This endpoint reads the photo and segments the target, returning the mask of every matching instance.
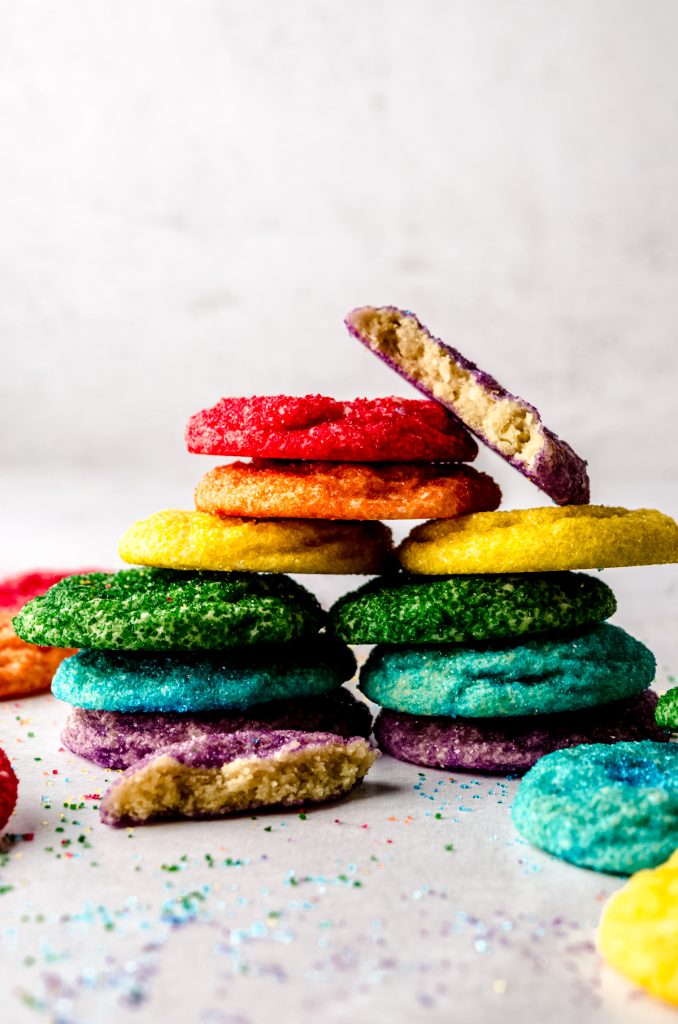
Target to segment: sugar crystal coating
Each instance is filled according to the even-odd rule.
[[[9,761],[4,751],[0,748],[0,831],[4,828],[12,813],[16,804],[18,788],[18,781]]]
[[[470,512],[495,509],[501,501],[501,491],[490,477],[470,467],[450,464],[394,463],[342,463],[307,461],[256,460],[250,463],[237,462],[211,469],[199,483],[195,495],[196,507],[201,511],[226,516],[291,517],[349,520],[412,519],[454,516]]]
[[[678,687],[674,687],[660,697],[656,711],[656,719],[658,726],[678,732]]]
[[[654,677],[656,665],[654,657],[646,647],[619,627],[603,624],[587,630],[475,645],[377,645],[360,672],[360,688],[369,699],[390,709],[411,714],[480,717],[535,715],[577,710],[638,695],[648,688]]]
[[[610,897],[604,907],[597,934],[597,947],[604,960],[623,975],[657,997],[678,1006],[678,848],[666,862],[655,868],[640,871],[633,875],[624,886]]]
[[[625,874],[659,865],[675,850],[678,831],[678,746],[673,743],[641,742],[584,745],[550,754],[540,759],[523,779],[513,805],[512,816],[518,831],[533,844],[577,865],[618,874]]]
[[[521,575],[477,575],[440,577],[402,575],[372,580],[357,590],[342,596],[330,610],[330,625],[335,634],[351,644],[464,642],[524,635],[581,627],[610,617],[617,607],[613,592],[600,580],[582,573],[564,573]]]
[[[428,574],[538,572],[678,562],[678,524],[670,517],[655,510],[586,505],[557,508],[549,507],[473,514],[450,520],[426,523],[414,529],[397,552],[404,567],[412,572]]]
[[[339,640],[321,636],[283,644],[260,645],[206,652],[127,652],[82,650],[62,663],[54,678],[51,691],[59,698],[80,708],[130,712],[148,711],[171,712],[191,712],[221,710],[240,710],[269,701],[321,695],[337,689],[355,672],[355,660],[349,648]]]
[[[202,411],[190,418],[186,431],[188,451],[203,454],[260,458],[371,462],[376,461],[471,461],[477,455],[477,445],[460,423],[436,402],[404,399],[394,397],[341,401],[318,395],[299,397],[279,395],[242,398],[222,398],[214,407]]]
[[[328,800],[345,794],[363,779],[377,755],[363,738],[345,739],[332,733],[288,731],[264,733],[245,731],[219,737],[206,737],[169,747],[136,763],[118,778],[104,796],[100,809],[101,820],[110,825],[141,824],[158,818],[185,817],[211,817],[268,806],[291,806]]]
[[[525,772],[541,757],[551,752],[585,743],[615,743],[620,741],[649,739],[661,742],[669,738],[653,721],[657,696],[647,690],[641,696],[576,712],[519,717],[477,718],[473,719],[411,715],[382,708],[374,723],[375,739],[382,750],[401,760],[430,767],[488,772]]]
[[[268,702],[243,711],[201,713],[128,713],[74,708],[68,718],[61,739],[65,747],[82,757],[108,768],[125,769],[142,758],[170,745],[243,731],[267,732],[293,729],[298,731],[331,732],[347,738],[353,736],[370,737],[372,718],[368,705],[343,688],[317,697]]]
[[[15,629],[24,640],[45,645],[130,650],[183,650],[219,648],[264,642],[284,642],[317,633],[324,623],[325,615],[315,597],[298,583],[283,575],[262,575],[247,573],[173,571],[152,568],[124,570],[114,574],[97,573],[69,577],[26,605],[14,621]]]

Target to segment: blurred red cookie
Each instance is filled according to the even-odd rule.
[[[462,425],[437,402],[390,397],[374,399],[361,398],[343,402],[317,395],[294,397],[280,395],[245,398],[223,398],[213,407],[199,412],[190,418],[186,431],[186,441],[189,451],[202,454],[259,458],[372,462],[377,461],[401,462],[472,461],[477,453],[477,445]]]
[[[18,787],[18,780],[4,751],[0,748],[0,831],[4,828],[12,813],[16,803]]]
[[[467,466],[411,463],[387,464],[256,460],[250,463],[237,462],[210,470],[199,483],[195,493],[196,508],[203,512],[231,517],[280,518],[309,518],[353,520],[436,519],[453,517],[475,511],[496,509],[501,499],[501,491],[490,477]]]
[[[34,571],[17,575],[0,580],[0,700],[25,696],[50,690],[52,678],[59,664],[67,657],[76,652],[72,649],[43,647],[24,642],[16,635],[11,621],[23,605],[35,597],[43,595],[53,585],[66,576],[87,570],[70,570],[66,571]]]

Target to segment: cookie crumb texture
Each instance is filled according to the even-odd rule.
[[[641,741],[602,745],[583,745],[544,756],[526,775],[519,788],[512,810],[513,820],[519,832],[534,845],[577,865],[616,874],[626,874],[659,865],[674,852],[678,834],[678,745]]]
[[[256,460],[251,463],[237,462],[210,470],[200,482],[195,493],[195,504],[199,511],[227,516],[292,517],[340,520],[379,520],[444,518],[476,511],[489,511],[497,508],[501,500],[501,491],[490,477],[469,467],[455,465],[407,463],[390,464],[349,463]]]
[[[241,571],[284,573],[377,574],[392,566],[392,540],[390,530],[381,522],[352,522],[294,519],[259,519],[225,518],[198,511],[166,510],[151,515],[129,527],[120,541],[119,552],[123,560],[132,563],[182,570]]]
[[[331,800],[347,793],[365,777],[377,754],[364,739],[356,738],[346,741],[332,734],[283,732],[264,735],[244,731],[226,740],[172,747],[133,766],[106,793],[101,805],[101,820],[110,825],[141,824],[155,819],[211,817],[269,806],[294,806]]]
[[[672,563],[678,562],[678,524],[670,517],[652,509],[629,510],[619,507],[587,505],[558,508],[546,507],[509,511],[479,513],[450,520],[425,523],[413,530],[400,547],[398,553],[403,566],[411,572],[424,574],[521,573]]]
[[[325,615],[315,597],[301,585],[282,574],[184,572],[149,568],[123,570],[115,574],[97,573],[69,577],[53,586],[44,597],[38,597],[25,606],[14,621],[14,628],[24,640],[45,645],[130,650],[183,650],[221,648],[265,642],[285,642],[316,633],[324,626]]]
[[[609,965],[656,997],[678,1006],[678,849],[667,862],[652,870],[644,870],[634,874],[620,890],[611,896],[604,908],[597,935],[598,950]]]
[[[371,462],[376,461],[414,461],[421,462],[472,461],[478,453],[477,445],[460,423],[437,402],[405,399],[394,397],[341,401],[318,395],[299,397],[279,395],[242,398],[222,398],[214,407],[199,412],[190,419],[186,431],[186,440],[189,451],[202,454],[262,458]]]
[[[583,504],[589,501],[589,483],[585,462],[563,441],[545,427],[537,409],[522,399],[509,393],[493,378],[452,348],[433,336],[411,312],[391,307],[368,307],[357,308],[349,313],[345,321],[350,333],[382,358],[394,369],[427,395],[441,402],[477,436],[506,459],[559,504]]]

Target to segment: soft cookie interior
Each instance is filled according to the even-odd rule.
[[[189,817],[212,816],[258,807],[324,801],[344,794],[363,778],[377,755],[363,739],[355,739],[346,743],[326,744],[281,751],[268,758],[241,757],[219,765],[193,765],[181,762],[165,752],[130,770],[107,793],[102,804],[102,818],[109,823],[141,822],[160,817]]]
[[[486,440],[503,455],[515,459],[529,469],[533,466],[544,443],[543,428],[535,410],[518,399],[508,395],[496,395],[486,387],[453,355],[452,351],[431,336],[414,317],[392,309],[379,309],[368,307],[353,312],[350,316],[351,325],[365,338],[372,349],[390,359],[412,380],[422,385],[426,390],[453,410],[468,427]]]

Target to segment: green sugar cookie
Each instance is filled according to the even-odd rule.
[[[644,692],[653,680],[656,666],[654,656],[646,647],[619,627],[604,624],[585,631],[531,638],[521,642],[508,641],[473,645],[429,645],[407,646],[383,645],[375,647],[360,673],[360,687],[369,699],[387,708],[409,714],[476,718],[546,714],[576,710],[630,698]]]
[[[447,576],[439,578],[406,575],[371,581],[355,591],[342,596],[330,610],[330,623],[335,634],[351,644],[466,642],[524,635],[583,627],[608,618],[616,611],[616,601],[610,588],[599,579],[582,573],[557,572],[540,574]]]
[[[678,731],[678,687],[674,687],[662,695],[659,699],[655,713],[655,720],[660,727],[676,731]]]
[[[610,744],[587,744],[545,755],[529,770],[519,788],[512,810],[513,821],[519,832],[533,844],[567,861],[600,871],[623,874],[657,866],[667,859],[676,847],[678,823],[678,746],[671,743],[641,741]]]
[[[325,615],[313,594],[287,576],[237,572],[201,572],[145,568],[124,570],[115,574],[97,573],[67,577],[52,587],[45,595],[28,603],[14,619],[14,628],[22,640],[45,646],[121,650],[187,650],[214,649],[262,643],[285,642],[315,634],[324,625]]]

